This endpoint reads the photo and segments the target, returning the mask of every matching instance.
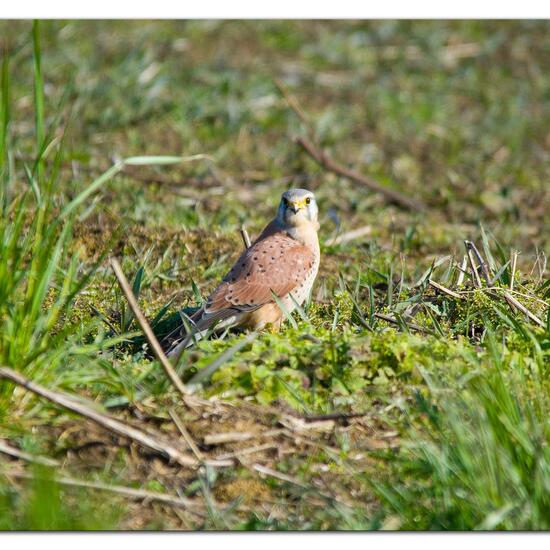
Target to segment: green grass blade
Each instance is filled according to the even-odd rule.
[[[493,286],[502,278],[507,269],[511,262],[509,259],[505,264],[501,266],[494,276],[490,284]],[[504,284],[506,284],[505,280],[500,281]]]
[[[121,162],[114,165],[96,179],[83,191],[75,197],[72,201],[67,204],[60,214],[59,219],[63,220],[73,213],[75,209],[87,200],[89,196],[90,196],[124,168],[124,163]]]
[[[203,154],[196,154],[198,155],[186,156],[143,156],[129,157],[123,161],[125,165],[141,166],[150,165],[170,165],[195,161],[200,160],[208,160],[213,161],[213,159],[207,155]]]
[[[6,161],[6,157],[8,142],[8,129],[10,118],[10,96],[9,92],[10,88],[9,69],[9,53],[5,45],[2,52],[1,80],[0,83],[0,165],[2,165],[2,170],[7,170],[8,164]]]
[[[225,351],[210,364],[198,372],[188,381],[187,385],[191,387],[195,385],[201,384],[207,380],[220,368],[244,347],[257,338],[258,334],[257,332],[252,332],[242,339],[233,346]]]
[[[298,327],[297,323],[280,298],[276,293],[271,290],[271,293],[277,305],[281,310],[286,318],[290,323],[294,329],[297,329]]]
[[[163,306],[155,316],[151,322],[151,327],[154,329],[162,320],[168,311],[170,307],[174,301],[175,298],[172,298]]]
[[[39,207],[42,205],[41,191],[39,185],[27,164],[24,164],[23,167],[30,187],[35,197],[36,202]]]
[[[289,296],[294,305],[295,309],[304,321],[309,323],[309,318],[307,314],[304,309],[300,306],[291,293],[289,293]]]
[[[195,282],[193,278],[191,278],[191,284],[194,297],[196,302],[199,307],[201,307],[203,303],[203,299],[200,290],[198,286]]]
[[[37,157],[41,155],[43,147],[45,135],[44,95],[44,85],[42,73],[40,37],[40,22],[36,19],[33,23],[32,35],[33,39],[34,78],[34,96],[35,118],[36,146]],[[40,162],[38,168],[38,176],[40,180],[42,169],[42,163]]]
[[[431,265],[414,284],[413,287],[418,287],[422,285],[431,275],[435,269],[447,261],[451,260],[453,258],[449,255],[441,258],[436,261],[434,261]]]
[[[131,157],[118,162],[97,178],[84,190],[71,201],[62,211],[59,218],[64,219],[68,217],[76,208],[86,201],[89,197],[106,183],[120,172],[128,165],[165,165],[182,163],[209,158],[205,155],[196,155],[188,157],[166,156],[155,156]]]
[[[496,269],[496,263],[490,247],[488,236],[482,224],[480,224],[480,228],[482,239],[482,245],[484,252],[488,265],[490,273],[493,273]]]
[[[142,264],[138,270],[135,276],[133,283],[132,289],[133,293],[136,298],[136,300],[139,296],[144,273],[144,267]]]

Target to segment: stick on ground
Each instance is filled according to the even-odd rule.
[[[384,314],[378,313],[373,314],[375,317],[390,323],[400,326],[400,324],[398,320],[390,316]],[[410,329],[429,334],[434,334],[429,329],[413,323],[408,323],[407,326]]]
[[[250,467],[254,470],[262,474],[267,475],[286,482],[296,485],[305,489],[307,489],[308,485],[297,479],[275,470],[266,466],[256,463]]]
[[[184,396],[190,393],[177,374],[162,348],[139,306],[131,288],[124,274],[121,266],[117,259],[111,258],[111,264],[115,275],[132,311],[136,318],[155,355],[175,388]]]
[[[0,378],[5,378],[52,402],[89,419],[116,434],[133,440],[145,447],[149,448],[183,466],[188,467],[197,467],[199,463],[195,459],[185,455],[181,451],[170,444],[162,441],[136,428],[106,414],[100,412],[78,401],[76,396],[48,389],[36,383],[17,372],[5,367],[0,367]]]
[[[468,260],[469,261],[472,274],[472,279],[476,287],[481,288],[482,286],[477,267],[476,268],[475,262],[473,256],[472,250],[469,245],[469,241],[465,240],[464,242],[467,254]]]
[[[220,455],[216,458],[223,459],[240,458],[240,457],[258,453],[267,450],[275,449],[279,448],[279,444],[272,442],[236,450],[232,452]]]
[[[467,258],[464,254],[463,259],[461,265],[459,268],[459,275],[456,284],[456,286],[461,286],[463,282],[466,271],[467,263]]]
[[[472,256],[475,255],[481,268],[487,283],[490,284],[490,274],[486,263],[474,243],[466,240],[464,241],[473,273],[477,276],[476,283],[478,287],[481,287],[481,282]],[[543,328],[545,325],[541,319],[540,319],[515,298],[508,291],[504,290],[503,295],[507,303],[512,309],[516,309],[525,315],[531,320]],[[490,296],[498,300],[498,295],[492,292],[489,292]]]
[[[154,501],[173,506],[188,509],[194,509],[198,507],[203,507],[203,503],[195,502],[187,498],[174,496],[167,494],[117,485],[111,485],[98,482],[94,482],[65,477],[59,477],[54,480],[63,485],[87,488],[92,489],[120,494],[135,500]],[[22,472],[10,472],[9,475],[17,479],[34,479],[33,475]]]
[[[325,243],[328,247],[329,246],[346,243],[353,240],[358,239],[365,236],[371,235],[372,231],[372,226],[367,225],[336,236],[332,238],[327,239]]]
[[[284,98],[290,109],[295,113],[302,123],[307,132],[309,138],[299,137],[295,140],[317,163],[327,170],[352,180],[366,187],[372,191],[383,195],[389,202],[410,210],[424,211],[427,207],[419,201],[403,195],[397,191],[384,187],[372,178],[367,177],[338,163],[325,154],[318,145],[314,144],[314,130],[297,98],[288,92],[288,91],[281,81],[276,79],[274,83]]]
[[[490,281],[491,279],[488,266],[486,262],[480,253],[475,245],[472,241],[465,241],[465,245],[473,252],[477,259],[483,275],[488,286],[490,285]]]
[[[514,287],[514,283],[516,268],[517,263],[518,253],[517,251],[513,250],[511,254],[511,263],[512,261],[511,269],[510,286],[509,284],[510,290],[512,290],[513,292]]]
[[[245,226],[243,224],[240,229],[241,236],[243,240],[243,243],[246,251],[251,245],[251,240]]]
[[[303,136],[299,136],[296,141],[318,164],[327,170],[340,176],[345,177],[368,188],[369,190],[380,194],[389,202],[406,209],[422,212],[426,210],[425,205],[417,200],[406,196],[394,190],[383,186],[373,179],[363,175],[356,171],[340,164],[331,158],[315,144]]]
[[[296,97],[289,92],[284,85],[279,79],[275,79],[274,83],[285,100],[287,104],[298,117],[302,123],[307,132],[310,137],[312,137],[314,133],[312,126],[307,116]]]
[[[0,452],[27,462],[39,464],[52,467],[59,466],[59,462],[55,460],[50,458],[37,455],[30,454],[13,447],[3,440],[0,440]]]
[[[543,327],[545,326],[544,322],[540,319],[524,306],[507,291],[504,291],[503,294],[504,297],[509,306],[518,310],[527,316],[527,317],[540,326]]]
[[[202,453],[196,444],[178,415],[173,409],[169,409],[169,414],[178,429],[184,438],[187,444],[194,454],[199,462],[204,462],[204,457]]]
[[[428,281],[429,285],[439,291],[452,297],[456,299],[462,300],[463,296],[440,284],[430,279]]]

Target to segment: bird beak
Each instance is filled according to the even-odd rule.
[[[298,201],[294,202],[292,202],[289,204],[289,208],[293,211],[292,212],[296,214],[299,210],[305,207],[305,201]]]

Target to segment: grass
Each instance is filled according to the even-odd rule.
[[[230,468],[181,469],[7,382],[0,380],[0,436],[25,452],[60,459],[65,477],[183,496],[195,503],[192,511],[58,484],[53,472],[0,455],[0,528],[5,529],[548,529],[550,323],[546,217],[548,167],[546,118],[550,80],[544,48],[547,22],[397,22],[285,22],[0,22],[4,42],[0,110],[0,363],[51,389],[80,395],[111,414],[181,441],[169,414],[176,410],[201,453],[209,459],[247,452]],[[220,409],[188,410],[152,357],[109,267],[108,256],[117,256],[157,334],[166,334],[210,292],[241,249],[240,224],[255,236],[272,216],[281,192],[292,185],[314,189],[321,207],[321,269],[310,303],[287,319],[280,334],[262,333],[255,338],[231,332],[200,341],[179,360],[178,373],[202,397],[216,398]],[[299,100],[315,140],[341,162],[429,205],[422,216],[392,207],[355,184],[322,169],[292,141],[307,130],[274,84],[277,78]],[[476,285],[467,263],[463,274],[464,240],[474,241],[487,265],[490,281]],[[369,235],[332,245],[329,238],[369,225]],[[234,432],[254,435],[250,440],[208,443],[213,435]],[[531,319],[509,303],[509,295],[530,311]],[[255,463],[273,473],[259,475]],[[12,474],[30,472],[31,480]],[[311,421],[292,420],[299,413]]]
[[[549,526],[548,505],[548,424],[546,418],[548,395],[546,375],[531,371],[531,380],[526,380],[525,371],[519,368],[507,372],[507,360],[490,327],[486,334],[492,357],[484,369],[470,375],[458,392],[447,384],[432,388],[429,400],[418,394],[417,408],[424,411],[424,426],[429,437],[406,442],[396,467],[398,477],[409,481],[390,485],[381,484],[377,487],[382,497],[394,510],[403,529],[503,530],[547,530]],[[449,400],[449,391],[456,392],[457,396]],[[517,391],[523,385],[530,387],[528,391]]]

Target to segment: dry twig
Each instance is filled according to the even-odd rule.
[[[456,284],[456,286],[461,286],[463,282],[465,273],[466,273],[467,261],[467,257],[466,254],[463,258],[461,266],[459,268],[459,275]]]
[[[138,305],[137,301],[117,259],[111,258],[111,264],[120,286],[132,310],[149,343],[153,352],[159,361],[173,385],[184,396],[190,393],[181,380],[175,371],[172,365],[164,353],[160,344],[146,319]]]
[[[224,454],[217,456],[218,460],[237,458],[271,449],[279,448],[278,444],[272,442],[245,448],[237,450],[233,452]]]
[[[279,80],[275,80],[275,84],[291,109],[298,117],[304,126],[310,139],[300,136],[295,140],[317,163],[327,170],[352,180],[366,187],[372,191],[381,194],[390,202],[407,209],[420,211],[424,211],[425,207],[421,202],[401,194],[391,189],[386,188],[373,179],[365,176],[338,163],[325,154],[318,146],[314,144],[314,131],[303,109],[297,99],[287,91],[285,87]]]
[[[59,477],[54,480],[63,485],[80,487],[120,494],[134,500],[147,501],[154,501],[173,506],[188,509],[193,509],[198,507],[203,508],[204,504],[200,502],[195,502],[187,498],[156,492],[117,485],[111,485],[98,482],[94,482],[65,477]],[[24,479],[34,479],[33,475],[23,472],[8,472],[9,477]],[[195,509],[193,513],[198,513]]]
[[[246,251],[251,245],[251,240],[244,224],[242,224],[240,229],[240,233],[242,238],[245,249]]]
[[[314,133],[312,126],[296,97],[289,93],[288,91],[281,81],[275,78],[274,82],[276,86],[287,103],[287,104],[298,117],[302,123],[311,138]]]
[[[286,482],[299,486],[303,488],[309,488],[306,484],[297,479],[277,471],[270,468],[256,463],[252,465],[252,469],[262,474],[267,475]]]
[[[183,423],[175,411],[171,409],[169,413],[173,421],[180,432],[184,438],[189,447],[193,452],[199,462],[204,462],[204,457],[202,453],[196,444]]]
[[[464,241],[472,270],[476,277],[476,285],[481,288],[481,282],[472,256],[472,252],[476,256],[488,285],[490,286],[490,275],[486,263],[474,243],[466,240]],[[502,289],[503,295],[507,303],[512,309],[516,309],[525,315],[539,326],[544,327],[545,325],[542,320],[541,320],[515,298],[511,295],[509,291]],[[498,299],[498,294],[496,294],[492,291],[487,293],[494,299]]]
[[[262,434],[255,434],[248,432],[226,432],[224,433],[212,434],[208,434],[204,436],[203,440],[205,445],[218,445],[227,443],[232,442],[238,442],[248,440],[252,438]]]
[[[514,281],[516,269],[518,254],[517,250],[513,250],[511,254],[511,261],[512,263],[511,268],[510,289],[512,292],[514,288]]]
[[[353,240],[366,236],[370,235],[372,232],[372,226],[368,226],[364,226],[336,236],[332,238],[326,239],[328,240],[324,243],[329,246],[346,243]]]
[[[271,437],[278,435],[284,431],[281,429],[275,429],[257,433],[247,432],[227,432],[215,434],[209,434],[204,437],[204,443],[207,445],[217,445],[235,442],[240,442],[256,438]]]
[[[430,279],[429,278],[428,282],[431,286],[437,290],[454,298],[462,300],[463,296],[434,281]]]
[[[470,241],[464,241],[467,248],[472,250],[475,255],[477,259],[483,275],[488,286],[490,286],[491,277],[490,276],[489,269],[486,263],[481,254],[478,250],[474,243]]]
[[[508,304],[513,308],[515,308],[527,316],[527,317],[540,326],[543,327],[545,326],[544,322],[541,320],[529,310],[524,306],[507,291],[503,291],[503,295]]]
[[[356,171],[346,167],[338,163],[331,158],[316,145],[305,137],[299,136],[296,141],[317,163],[327,170],[341,176],[352,180],[366,187],[373,192],[381,194],[387,201],[403,208],[421,212],[426,210],[425,205],[419,201],[406,196],[396,191],[383,186],[373,179],[363,175]]]
[[[196,460],[184,454],[170,444],[106,414],[100,412],[78,401],[77,397],[64,393],[50,390],[36,383],[17,372],[5,367],[0,367],[0,378],[5,378],[52,402],[89,419],[116,434],[133,440],[140,444],[185,467],[198,467]]]
[[[476,287],[481,288],[481,280],[473,257],[471,248],[469,246],[469,241],[464,240],[464,243],[466,248],[467,256],[469,261],[472,274],[472,278]]]
[[[34,463],[54,467],[59,466],[59,462],[53,459],[48,458],[37,455],[33,455],[20,450],[10,445],[4,441],[0,439],[0,452],[19,459],[23,460],[27,462]]]
[[[400,326],[400,322],[396,319],[390,316],[384,314],[378,313],[374,313],[374,316],[380,319],[395,325]],[[413,323],[407,323],[407,327],[414,330],[425,333],[429,334],[433,334],[429,329]]]

